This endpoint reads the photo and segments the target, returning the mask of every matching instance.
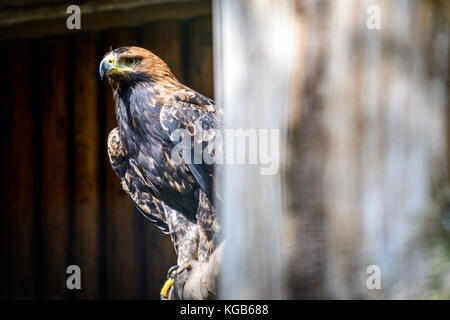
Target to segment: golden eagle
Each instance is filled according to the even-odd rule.
[[[192,143],[192,152],[196,142],[203,150],[211,142],[214,135],[204,134],[217,129],[222,115],[221,110],[216,107],[213,100],[202,95],[179,82],[164,61],[146,49],[130,46],[115,49],[105,55],[99,66],[100,78],[106,78],[112,88],[115,102],[115,110],[118,127],[111,131],[108,138],[108,153],[112,167],[121,180],[122,187],[129,195],[140,212],[165,232],[170,234],[178,257],[177,263],[181,267],[190,260],[206,261],[214,250],[218,242],[219,226],[216,220],[213,202],[213,193],[214,165],[201,161],[185,161],[191,158],[179,158],[176,162],[173,157],[174,151],[178,152],[176,146],[181,143],[176,131],[183,130]]]

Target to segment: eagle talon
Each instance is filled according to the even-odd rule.
[[[171,287],[173,286],[174,282],[175,275],[179,266],[177,265],[170,267],[167,274],[167,279],[162,288],[160,292],[160,299],[163,300],[167,300],[168,298],[168,293]]]
[[[170,267],[167,273],[167,277],[168,279],[170,278],[174,279],[174,275],[176,274],[177,270],[179,267],[179,265],[175,265],[171,267]]]

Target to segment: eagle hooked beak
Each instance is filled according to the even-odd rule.
[[[123,67],[119,65],[116,64],[116,62],[115,58],[113,54],[108,54],[108,55],[104,57],[100,64],[99,69],[100,78],[103,80],[104,76],[110,74],[126,72],[131,72],[134,70],[131,68],[127,67]]]

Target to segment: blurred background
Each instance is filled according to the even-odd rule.
[[[225,166],[222,175],[224,205],[219,208],[227,241],[219,292],[220,298],[450,299],[450,189],[448,171],[450,167],[449,90],[450,10],[448,1],[390,0],[361,1],[301,0],[139,0],[121,1],[5,0],[0,4],[1,112],[2,178],[0,266],[1,297],[8,299],[157,299],[168,268],[177,261],[169,238],[140,216],[121,188],[106,156],[106,136],[115,125],[112,92],[98,77],[98,63],[111,46],[138,45],[153,51],[167,62],[179,80],[211,98],[226,110],[226,128],[279,130],[279,173],[263,177],[256,165]],[[66,290],[66,267],[74,263],[82,267],[82,290]],[[77,3],[81,9],[81,31],[66,28],[67,6]],[[381,289],[370,289],[367,285],[369,265],[380,269]]]
[[[4,123],[1,136],[3,146],[1,230],[1,290],[3,298],[86,299],[102,298],[121,299],[147,298],[158,299],[168,268],[176,263],[176,257],[170,239],[138,213],[128,196],[124,194],[106,156],[106,140],[108,134],[116,125],[111,89],[99,79],[98,66],[102,56],[112,48],[127,45],[135,45],[148,48],[167,62],[179,80],[209,96],[213,96],[211,5],[208,1],[24,1],[2,1],[0,5],[0,20],[1,58],[4,68],[1,74],[2,119]],[[67,290],[66,285],[66,267],[72,264],[80,265],[82,273],[82,290]],[[81,9],[81,30],[68,30],[66,26],[66,8],[71,4],[79,4]]]
[[[225,166],[223,172],[224,204],[222,210],[227,244],[223,268],[222,297],[234,298],[429,299],[450,299],[449,182],[448,178],[449,158],[449,1],[381,0],[310,0],[288,1],[254,0],[214,1],[213,17],[216,102],[225,109],[227,128],[269,128],[278,130],[280,170],[278,175],[262,176],[257,166]],[[379,289],[370,287],[377,274],[380,281]]]

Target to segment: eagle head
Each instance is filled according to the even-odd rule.
[[[156,81],[174,77],[166,63],[156,55],[143,48],[131,46],[121,47],[108,52],[103,58],[99,66],[99,71],[101,79],[106,78],[115,87],[125,83],[130,84],[147,81]]]

